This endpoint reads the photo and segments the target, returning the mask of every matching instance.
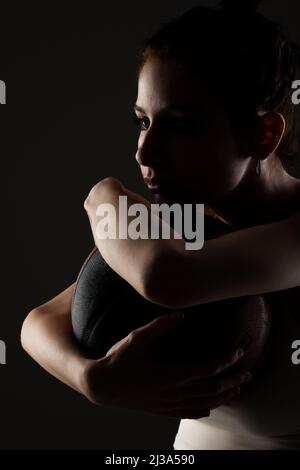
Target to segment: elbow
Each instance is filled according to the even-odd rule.
[[[179,293],[180,295],[178,278],[176,273],[174,257],[170,257],[164,253],[153,262],[148,274],[144,276],[143,290],[142,295],[151,302],[170,309],[176,309],[180,308]]]
[[[27,352],[29,351],[29,340],[31,335],[30,332],[32,321],[36,318],[37,312],[36,310],[32,310],[26,317],[22,325],[20,335],[20,340],[22,348]]]

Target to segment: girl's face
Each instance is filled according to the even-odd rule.
[[[152,58],[147,60],[140,73],[138,84],[138,94],[135,108],[140,126],[136,159],[141,168],[142,176],[156,179],[162,182],[155,195],[156,202],[203,203],[208,205],[221,198],[237,187],[246,170],[249,159],[238,152],[238,142],[230,123],[230,119],[220,99],[210,90],[205,81],[193,76],[188,66],[158,59]]]

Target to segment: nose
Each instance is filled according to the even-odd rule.
[[[138,142],[138,148],[135,156],[136,160],[140,166],[143,166],[157,168],[161,167],[166,161],[164,157],[164,146],[163,141],[158,129],[155,129],[154,126],[149,129],[141,133]]]

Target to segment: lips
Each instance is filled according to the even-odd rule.
[[[149,178],[145,177],[144,179],[145,183],[150,191],[150,192],[154,193],[158,193],[162,191],[167,188],[167,186],[166,182],[156,178]]]

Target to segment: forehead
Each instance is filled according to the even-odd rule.
[[[164,60],[157,58],[151,58],[147,60],[140,73],[138,83],[138,88],[137,105],[148,112],[167,107],[176,104],[180,104],[192,110],[199,108],[199,104],[203,108],[210,108],[216,105],[215,98],[209,87],[207,82],[198,76],[193,75],[191,68],[187,63],[176,63],[168,60]]]

